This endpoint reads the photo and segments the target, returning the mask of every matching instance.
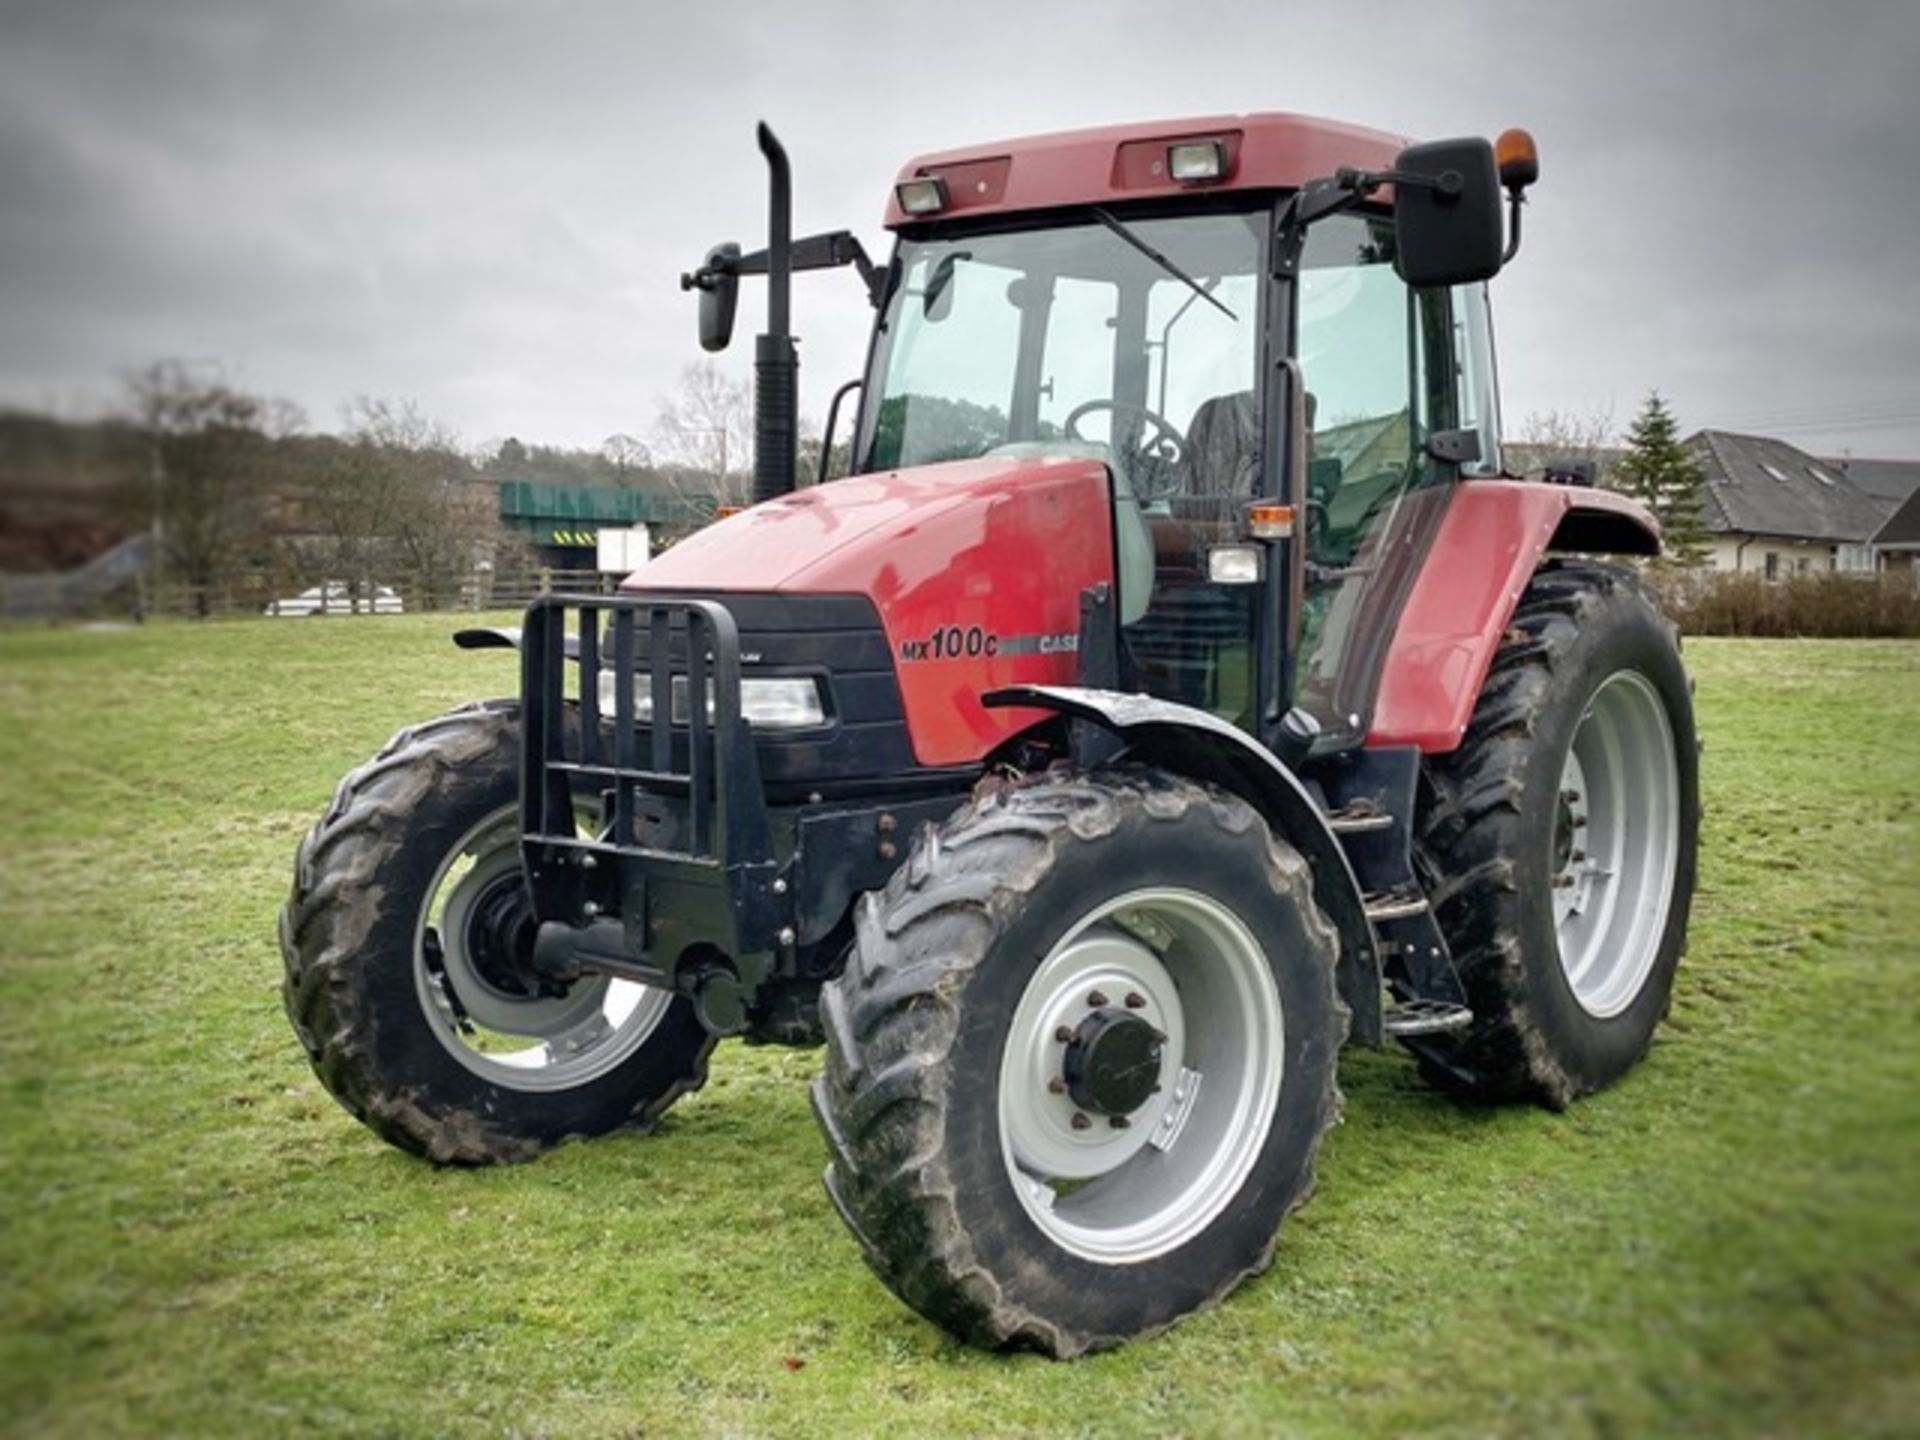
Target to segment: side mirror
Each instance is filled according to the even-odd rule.
[[[716,353],[727,349],[733,330],[738,299],[739,277],[731,264],[741,257],[741,247],[736,243],[727,242],[708,251],[700,287],[698,314],[699,341],[704,350]]]
[[[1492,144],[1478,137],[1418,144],[1400,153],[1394,166],[1395,269],[1413,287],[1446,286],[1489,280],[1503,264],[1500,179]]]

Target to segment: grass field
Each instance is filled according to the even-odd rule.
[[[274,923],[295,843],[337,778],[404,722],[513,684],[510,656],[456,654],[435,618],[0,632],[0,1434],[28,1435],[367,1433],[385,1435],[974,1434],[1916,1434],[1920,1409],[1920,643],[1699,642],[1688,647],[1698,680],[1709,813],[1700,897],[1672,1020],[1640,1072],[1567,1114],[1462,1108],[1423,1089],[1402,1055],[1350,1052],[1342,1067],[1347,1119],[1323,1152],[1319,1195],[1287,1227],[1274,1269],[1219,1308],[1148,1344],[1069,1365],[964,1351],[898,1305],[869,1277],[818,1186],[824,1155],[804,1102],[814,1054],[721,1048],[710,1083],[651,1137],[577,1145],[515,1170],[440,1172],[386,1148],[342,1113],[314,1081],[280,1012]]]

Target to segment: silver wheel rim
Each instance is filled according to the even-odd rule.
[[[437,1040],[465,1069],[504,1088],[535,1093],[572,1089],[602,1077],[630,1058],[655,1029],[674,998],[668,991],[609,976],[583,978],[558,997],[516,996],[490,983],[478,970],[465,939],[475,907],[520,872],[518,808],[509,806],[475,825],[443,858],[432,879],[415,929],[413,966],[418,997]]]
[[[1592,1016],[1603,1019],[1620,1014],[1640,995],[1658,957],[1673,897],[1679,852],[1679,779],[1673,730],[1664,704],[1652,683],[1636,671],[1619,671],[1607,679],[1590,699],[1563,763],[1549,863],[1552,874],[1554,923],[1560,964],[1576,1000]]]
[[[1210,897],[1183,888],[1137,890],[1104,903],[1076,922],[1035,969],[1015,1009],[998,1074],[998,1117],[1006,1171],[1027,1214],[1053,1242],[1084,1259],[1107,1264],[1140,1263],[1177,1249],[1209,1226],[1242,1188],[1271,1131],[1283,1079],[1285,1038],[1279,990],[1261,945],[1238,915]],[[1059,1087],[1065,1043],[1058,1037],[1089,1016],[1091,996],[1143,1019],[1162,1033],[1156,1091],[1117,1127],[1108,1116],[1089,1113]]]

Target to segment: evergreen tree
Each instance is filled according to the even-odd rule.
[[[1709,558],[1703,514],[1704,475],[1698,463],[1680,442],[1675,419],[1657,391],[1652,391],[1636,417],[1628,434],[1628,451],[1614,467],[1613,475],[1620,488],[1645,503],[1661,524],[1665,542],[1665,561],[1681,567],[1698,567]]]

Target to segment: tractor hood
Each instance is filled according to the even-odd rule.
[[[984,708],[979,695],[1012,684],[1073,684],[1077,678],[1082,591],[1114,579],[1113,511],[1107,468],[1086,456],[1024,454],[857,476],[783,495],[716,523],[674,546],[624,583],[623,591],[713,595],[862,596],[872,602],[891,654],[916,758],[920,765],[975,764],[1008,737],[1044,717],[1043,712]],[[807,611],[795,606],[793,628],[807,628]]]
[[[1092,479],[1105,491],[1104,467],[1084,457],[1027,456],[987,458],[849,477],[782,495],[712,524],[681,541],[623,583],[622,590],[868,592],[867,580],[904,563],[948,568],[992,526],[998,531],[1015,519],[1038,521],[1043,532],[1053,529],[1045,521]]]

